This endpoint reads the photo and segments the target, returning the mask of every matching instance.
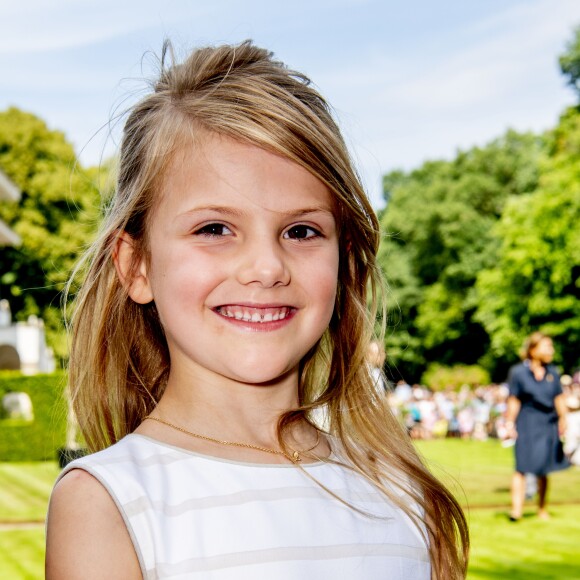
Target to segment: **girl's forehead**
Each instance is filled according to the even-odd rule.
[[[211,205],[228,204],[252,206],[274,212],[283,213],[306,209],[321,209],[335,213],[336,202],[330,188],[310,171],[288,158],[255,145],[205,131],[201,136],[179,148],[169,162],[159,185],[159,205]]]

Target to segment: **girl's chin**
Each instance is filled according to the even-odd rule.
[[[236,381],[244,384],[260,386],[265,386],[265,387],[277,384],[284,380],[293,373],[294,369],[288,370],[287,368],[269,369],[260,369],[258,373],[255,367],[244,372],[244,369],[238,369],[230,374],[230,378]]]

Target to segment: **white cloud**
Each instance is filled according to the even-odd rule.
[[[202,17],[212,8],[205,4],[185,2],[181,0],[166,0],[163,4],[155,0],[128,1],[108,0],[52,0],[48,2],[40,0],[28,0],[18,3],[0,3],[0,22],[2,22],[2,35],[0,35],[0,54],[31,53],[68,49],[99,43],[121,35],[125,35],[154,26],[170,26],[175,22],[180,22],[185,13],[189,18]]]

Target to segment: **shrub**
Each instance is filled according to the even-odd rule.
[[[55,460],[57,456],[57,450],[65,445],[66,433],[66,404],[63,394],[66,381],[64,373],[60,372],[48,375],[25,376],[13,373],[4,373],[0,374],[0,399],[8,392],[26,392],[32,401],[34,413],[34,420],[29,423],[20,421],[0,420],[0,461],[32,461]]]
[[[422,383],[434,391],[439,391],[449,389],[457,390],[464,385],[468,385],[472,387],[479,385],[485,385],[490,383],[490,376],[488,372],[480,366],[474,365],[456,365],[449,367],[437,364],[431,364],[422,376]]]

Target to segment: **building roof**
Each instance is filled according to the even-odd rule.
[[[0,170],[0,201],[18,201],[20,198],[21,192],[11,180]],[[21,241],[18,235],[9,228],[4,222],[0,220],[0,245],[19,245]]]
[[[0,219],[0,246],[7,245],[18,246],[21,242],[20,237],[14,232]]]
[[[0,168],[0,200],[11,201],[18,201],[20,198],[20,191],[12,181],[5,175]]]

